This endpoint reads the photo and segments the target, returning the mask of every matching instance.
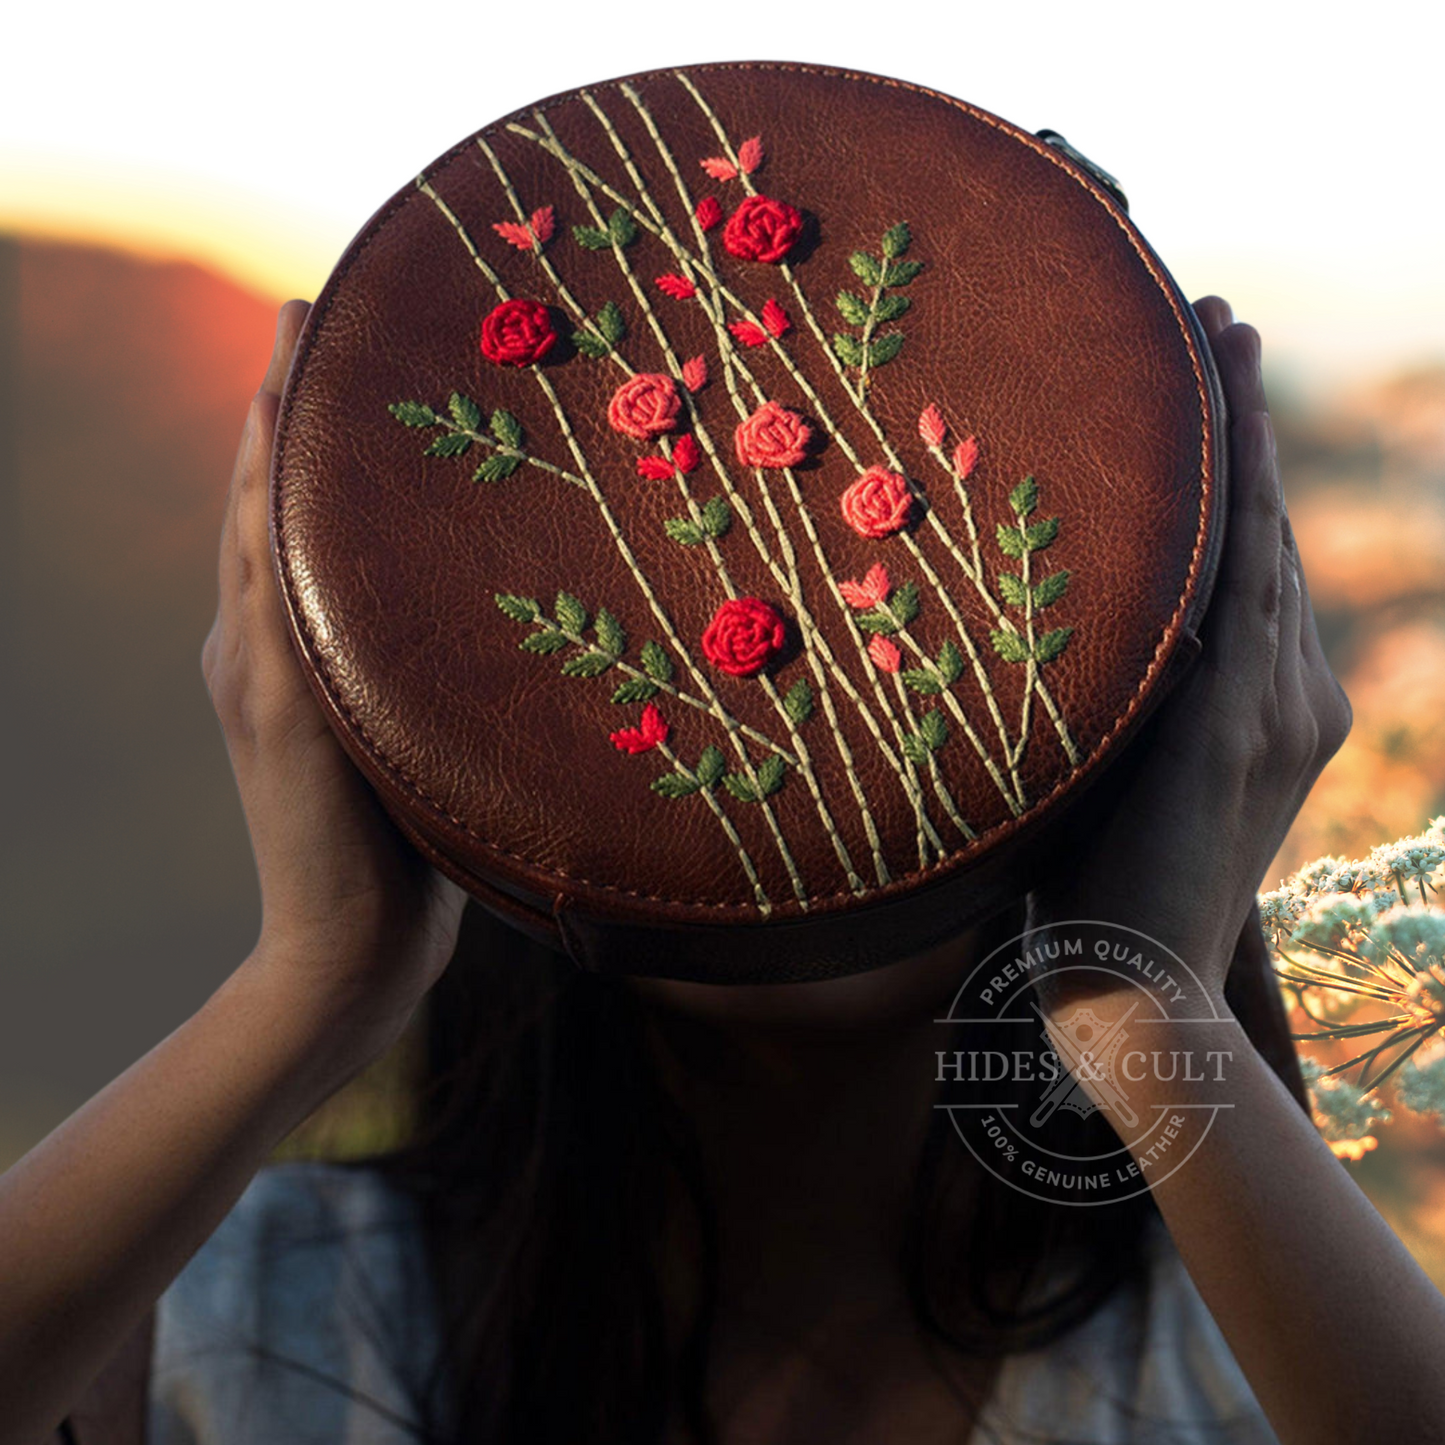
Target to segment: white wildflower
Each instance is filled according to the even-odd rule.
[[[1394,1094],[1399,1103],[1408,1109],[1420,1113],[1432,1113],[1445,1125],[1445,1041],[1437,1036],[1402,1065],[1394,1078]]]
[[[1372,1091],[1363,1091],[1356,1085],[1338,1075],[1324,1076],[1324,1067],[1311,1058],[1301,1057],[1300,1062],[1313,1106],[1315,1122],[1324,1138],[1331,1143],[1363,1139],[1374,1125],[1391,1121],[1391,1112]]]

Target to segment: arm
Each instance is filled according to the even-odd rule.
[[[1231,414],[1231,492],[1224,556],[1197,664],[1161,708],[1152,745],[1130,770],[1104,816],[1091,818],[1088,854],[1070,879],[1030,895],[1032,923],[1096,917],[1136,928],[1163,942],[1195,970],[1221,1018],[1219,1024],[1131,1024],[1132,1047],[1230,1051],[1225,1082],[1191,1085],[1195,1102],[1225,1103],[1189,1164],[1151,1187],[1183,1260],[1283,1445],[1349,1445],[1370,1440],[1445,1440],[1445,1301],[1339,1163],[1224,1004],[1224,977],[1242,927],[1259,927],[1251,910],[1258,883],[1320,771],[1350,729],[1349,705],[1323,658],[1284,504],[1262,385],[1257,334],[1233,321],[1226,304],[1212,297],[1197,306],[1217,359]],[[1129,1093],[1135,1107],[1187,1102],[1179,1085],[1143,1079]],[[1075,993],[1047,1004],[1056,1018],[1081,999]],[[1089,986],[1100,996],[1122,995],[1102,981]]]
[[[200,1011],[80,1110],[0,1179],[0,1445],[32,1445],[44,1438],[230,1208],[275,1145],[303,1118],[394,1041],[453,951],[464,895],[429,869],[402,843],[331,735],[293,655],[267,541],[267,476],[280,390],[306,308],[292,302],[280,314],[276,354],[250,411],[233,478],[222,539],[218,615],[203,650],[203,669],[225,736],[251,834],[262,894],[263,924],[256,948]]]

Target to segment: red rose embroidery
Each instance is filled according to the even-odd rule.
[[[718,609],[702,636],[702,649],[707,660],[718,669],[733,676],[751,676],[760,671],[783,646],[785,638],[785,623],[774,607],[757,598],[746,597],[726,601]]]
[[[670,734],[670,728],[655,703],[648,703],[643,709],[638,726],[612,732],[609,737],[616,749],[635,755],[649,751],[661,744],[665,744]]]
[[[538,362],[550,351],[557,339],[547,308],[539,302],[515,297],[498,305],[483,319],[480,337],[480,349],[486,359],[496,364],[522,366]]]
[[[750,467],[780,469],[794,466],[804,460],[813,430],[800,416],[772,401],[765,403],[736,427],[735,434],[736,453],[741,464]]]
[[[786,202],[755,194],[744,200],[728,220],[723,235],[726,251],[740,259],[775,264],[783,261],[803,229],[803,217],[797,209]]]
[[[872,538],[881,538],[897,532],[906,524],[912,504],[912,495],[904,476],[876,466],[867,470],[842,494],[841,503],[843,515],[850,526],[861,535]]]
[[[613,428],[629,436],[645,439],[673,430],[681,407],[681,399],[672,378],[660,374],[638,373],[623,384],[614,395],[609,406],[608,419]]]

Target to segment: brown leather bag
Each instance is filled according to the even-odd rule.
[[[1069,153],[963,102],[898,81],[815,66],[753,63],[658,71],[551,97],[467,137],[386,204],[354,241],[310,313],[284,398],[271,500],[276,564],[300,656],[337,734],[415,846],[491,908],[590,967],[725,981],[808,979],[870,967],[928,947],[998,908],[1050,867],[1053,825],[1108,768],[1193,657],[1219,553],[1223,507],[1222,403],[1197,318],[1108,185]]]

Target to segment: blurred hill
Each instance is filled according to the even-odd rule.
[[[1349,740],[1322,776],[1272,868],[1267,885],[1324,852],[1356,856],[1378,843],[1420,830],[1429,816],[1445,811],[1445,368],[1444,364],[1407,371],[1348,391],[1317,411],[1285,410],[1278,419],[1280,453],[1290,513],[1326,652],[1354,707],[1355,723]]]
[[[254,941],[258,919],[250,857],[223,746],[200,677],[199,650],[214,611],[214,559],[225,489],[244,412],[271,350],[274,305],[190,264],[156,263],[103,249],[0,237],[0,641],[5,665],[3,907],[0,922],[0,1168],[198,1007]],[[1378,380],[1314,408],[1275,403],[1289,503],[1327,651],[1356,708],[1354,735],[1321,779],[1265,882],[1326,851],[1354,853],[1419,828],[1445,799],[1445,364]],[[1445,1192],[1432,1206],[1445,1219]]]
[[[249,853],[224,749],[201,678],[198,654],[215,609],[215,550],[232,457],[250,397],[264,370],[274,331],[274,306],[193,265],[154,262],[100,249],[0,237],[0,574],[3,580],[5,822],[0,847],[5,903],[0,923],[4,1007],[0,1009],[0,1162],[53,1124],[194,1010],[254,941],[257,917]]]

